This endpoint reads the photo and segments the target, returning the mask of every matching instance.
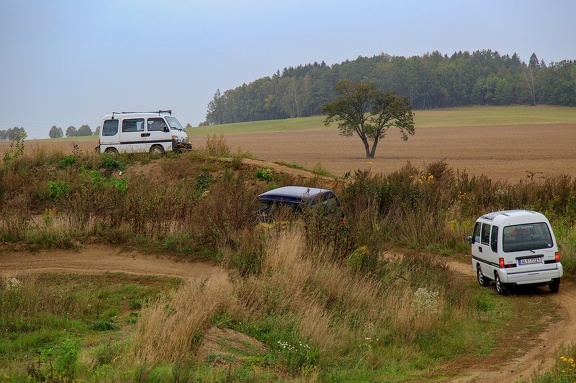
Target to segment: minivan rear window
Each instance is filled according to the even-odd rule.
[[[103,126],[102,135],[105,136],[113,136],[117,134],[118,132],[118,120],[114,119],[115,120],[105,120]]]
[[[544,222],[537,223],[533,223],[509,226],[503,227],[503,252],[510,252],[532,250],[551,248],[553,245],[553,240],[548,225]]]

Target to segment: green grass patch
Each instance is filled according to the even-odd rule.
[[[49,369],[57,367],[55,363],[64,363],[60,367],[70,379],[76,373],[72,368],[76,361],[65,360],[65,355],[59,355],[60,351],[67,347],[79,351],[83,342],[90,343],[104,332],[109,337],[119,333],[124,327],[133,327],[135,323],[133,317],[140,309],[145,301],[156,297],[160,294],[177,286],[179,282],[175,279],[160,277],[134,276],[122,274],[114,274],[95,276],[48,274],[7,279],[0,278],[0,328],[3,334],[0,338],[0,376],[9,377],[20,376],[22,364],[29,364],[28,377],[40,378],[56,372]],[[101,353],[107,352],[100,345]]]
[[[576,123],[576,108],[572,107],[537,106],[533,107],[527,106],[480,106],[476,107],[466,107],[426,110],[416,110],[414,121],[416,128],[455,126],[480,126],[527,125],[557,123]],[[186,130],[190,137],[201,137],[215,134],[232,135],[237,134],[304,131],[335,130],[335,126],[325,127],[324,122],[325,116],[314,116],[312,117],[248,122],[198,127]]]

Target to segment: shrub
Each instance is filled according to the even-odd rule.
[[[208,135],[206,139],[206,154],[210,156],[223,157],[230,155],[230,148],[222,134],[218,135],[214,134],[212,136]]]

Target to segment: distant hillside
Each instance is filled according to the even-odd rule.
[[[488,50],[472,52],[458,52],[449,57],[438,52],[408,58],[383,54],[372,57],[359,57],[355,60],[329,66],[323,62],[286,68],[282,72],[278,71],[270,77],[265,77],[224,92],[217,91],[208,106],[205,124],[209,125],[321,115],[322,106],[335,97],[334,86],[339,81],[345,79],[357,82],[373,82],[384,90],[409,97],[415,109],[428,109],[460,106],[483,105],[542,105],[576,106],[576,61],[568,60],[547,64],[533,53],[528,63],[522,62],[516,53],[511,56]]]

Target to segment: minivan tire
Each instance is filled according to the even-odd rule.
[[[118,155],[118,151],[117,149],[113,147],[108,147],[110,148],[106,148],[104,152],[113,156],[114,156]]]
[[[163,147],[158,145],[153,145],[150,150],[150,154],[154,156],[162,156],[166,153],[165,152]]]
[[[486,287],[489,286],[489,281],[485,276],[483,273],[480,265],[477,265],[477,271],[476,269],[477,276],[477,280],[480,286]]]
[[[495,272],[495,283],[496,291],[501,295],[506,295],[508,294],[508,290],[504,283],[502,283],[500,278],[498,272]]]
[[[552,294],[553,293],[558,293],[559,291],[560,283],[560,279],[557,278],[552,281],[553,282],[549,284],[549,288]]]

